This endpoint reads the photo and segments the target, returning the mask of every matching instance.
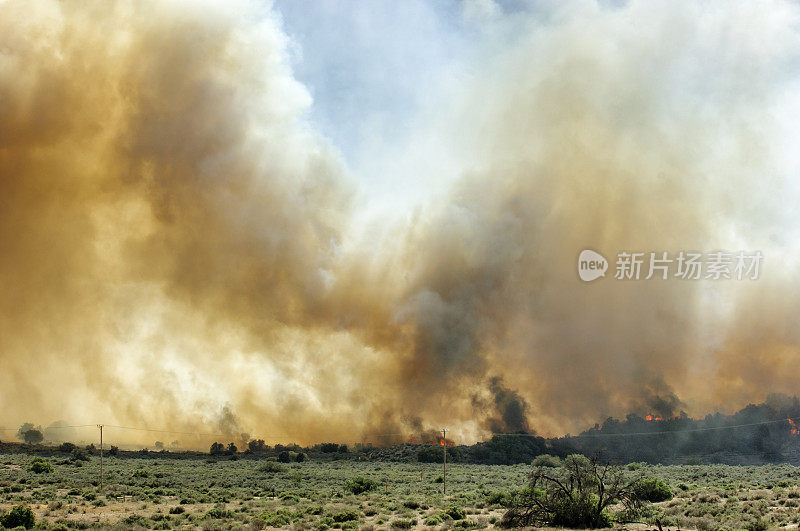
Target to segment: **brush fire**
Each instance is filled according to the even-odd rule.
[[[33,452],[49,463],[0,470],[0,484],[26,489],[54,470],[102,501],[103,473],[147,455],[185,451],[221,469],[241,457],[243,469],[262,457],[277,505],[306,491],[292,483],[296,469],[346,461],[359,471],[319,489],[364,497],[355,514],[279,512],[240,524],[264,527],[394,526],[497,525],[515,502],[560,508],[548,486],[574,471],[619,480],[635,470],[605,469],[613,463],[750,465],[800,464],[798,383],[800,283],[800,131],[800,3],[788,0],[763,3],[667,0],[528,2],[497,0],[379,2],[353,6],[302,0],[120,0],[114,1],[0,0],[0,453]],[[467,480],[445,477],[392,517],[361,514],[363,508],[396,506],[391,478],[366,467],[372,460],[430,466],[447,458],[448,466],[544,464],[487,500],[473,500],[475,512],[452,510],[443,500]],[[665,505],[646,510],[633,503],[625,518],[692,529],[707,525]],[[122,526],[179,525],[180,513],[144,510]],[[21,505],[10,521],[12,498],[0,495],[0,527],[31,526]],[[231,496],[195,492],[185,498],[226,519],[230,507],[209,505]],[[600,508],[589,528],[611,526],[614,504]],[[719,524],[730,529],[790,522],[775,518]],[[74,511],[61,527],[96,525]],[[675,472],[663,486],[700,484]],[[31,517],[45,518],[44,510],[31,502]]]

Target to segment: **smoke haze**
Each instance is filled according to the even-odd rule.
[[[427,155],[451,161],[448,188],[402,218],[372,219],[363,227],[363,198],[345,157],[308,117],[312,96],[294,77],[280,14],[269,5],[165,1],[81,3],[8,0],[0,3],[0,394],[6,428],[29,421],[46,426],[59,419],[226,435],[237,442],[251,434],[271,442],[364,441],[380,443],[427,437],[443,425],[464,442],[498,432],[566,433],[628,411],[661,416],[735,409],[774,392],[797,393],[792,370],[798,359],[797,225],[797,139],[790,118],[797,112],[798,7],[792,3],[630,2],[618,7],[580,0],[509,14],[493,3],[466,2],[462,9],[479,42],[459,54],[459,81],[438,89],[443,100],[417,118]],[[586,285],[574,273],[579,251],[594,248],[612,261],[618,251],[761,250],[766,257],[759,281],[617,281],[609,277]],[[119,440],[151,442],[152,434],[117,432]],[[209,436],[184,436],[184,445],[205,445]]]

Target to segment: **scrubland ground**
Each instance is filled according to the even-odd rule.
[[[504,511],[502,504],[508,494],[525,486],[529,466],[474,465],[454,464],[447,467],[447,497],[442,496],[441,466],[433,464],[339,461],[282,464],[272,461],[251,459],[219,460],[152,458],[106,458],[104,464],[104,487],[98,488],[99,459],[95,455],[84,463],[49,457],[54,471],[36,473],[30,470],[35,457],[22,454],[0,455],[0,513],[19,505],[29,505],[36,515],[37,527],[52,529],[99,527],[142,528],[260,529],[272,527],[303,529],[403,529],[407,528],[476,529],[496,527]],[[641,472],[667,481],[676,496],[672,500],[655,505],[655,511],[664,528],[699,529],[764,529],[768,527],[796,527],[800,519],[800,469],[788,465],[743,467],[719,465],[643,466]],[[627,524],[627,529],[653,527]]]

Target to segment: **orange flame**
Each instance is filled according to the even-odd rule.
[[[453,441],[451,440],[446,440],[445,442],[445,439],[439,436],[438,441],[439,446],[445,446],[450,447],[454,445]]]
[[[409,443],[414,444],[416,444],[416,442],[414,438],[414,434],[411,434],[409,437]]]
[[[788,423],[789,421],[790,427],[790,434],[795,436],[799,434],[800,434],[800,430],[799,432],[796,424],[791,418],[787,418]]]
[[[663,418],[658,416],[654,416],[650,414],[649,414],[645,416],[645,420],[648,421],[661,421],[664,419]]]

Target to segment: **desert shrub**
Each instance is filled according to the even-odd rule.
[[[638,481],[633,485],[632,492],[632,496],[639,500],[651,502],[660,502],[670,500],[673,496],[671,490],[668,485],[661,480],[656,478],[646,478]]]
[[[559,457],[548,454],[542,454],[533,459],[532,464],[533,466],[540,467],[558,468],[558,467],[562,466],[562,461]]]
[[[132,477],[137,478],[148,478],[150,473],[145,470],[136,470],[132,475]]]
[[[60,452],[67,453],[72,453],[77,447],[76,445],[70,442],[65,442],[61,444],[60,444],[58,448]]]
[[[213,507],[202,517],[205,519],[222,519],[234,517],[232,511],[227,510],[222,507]]]
[[[393,529],[410,529],[416,524],[414,520],[406,519],[399,519],[392,522],[390,526]]]
[[[344,511],[333,515],[333,520],[338,523],[352,521],[357,520],[359,516],[355,511],[349,510],[348,511]]]
[[[446,514],[454,520],[461,520],[466,518],[466,513],[464,509],[460,507],[456,506],[452,506],[446,510]]]
[[[438,526],[442,524],[443,523],[443,519],[438,515],[433,515],[429,517],[424,521],[424,522],[426,526]]]
[[[442,476],[438,476],[434,479],[434,483],[440,484],[444,482],[444,478]]]
[[[295,518],[295,514],[291,511],[287,509],[279,509],[276,511],[265,511],[256,518],[267,526],[274,527],[282,527],[291,524]]]
[[[352,493],[356,495],[366,492],[374,490],[378,487],[378,483],[369,479],[359,477],[351,481],[346,484],[346,489]]]
[[[507,493],[503,492],[492,492],[487,495],[487,503],[491,505],[498,505],[505,506],[509,505],[513,498],[513,496]]]
[[[179,505],[180,506],[175,506],[171,508],[170,507],[169,514],[181,514],[185,512],[185,508]]]
[[[769,524],[762,519],[757,519],[759,520],[754,520],[749,522],[744,525],[744,529],[748,531],[767,531],[769,528]]]
[[[273,473],[279,473],[285,471],[285,467],[275,462],[269,461],[257,467],[258,472]]]
[[[83,450],[79,448],[75,448],[72,452],[71,456],[71,460],[75,462],[84,461],[89,461],[89,458]]]
[[[111,445],[110,449],[108,450],[108,454],[112,456],[114,456],[118,455],[119,449],[117,446]]]
[[[32,462],[29,468],[30,471],[38,474],[43,473],[52,473],[54,469],[51,463],[47,459],[36,457]]]
[[[578,528],[590,528],[607,527],[611,525],[611,517],[607,510],[608,506],[618,501],[630,499],[634,481],[627,478],[621,467],[609,465],[602,465],[581,455],[576,454],[567,457],[560,468],[552,468],[544,466],[536,467],[531,474],[528,487],[516,494],[501,522],[502,527],[551,526]]]
[[[32,510],[27,506],[17,506],[13,508],[6,514],[0,516],[0,524],[2,527],[11,529],[19,527],[23,527],[26,529],[30,529],[34,527],[35,523],[35,516]]]

